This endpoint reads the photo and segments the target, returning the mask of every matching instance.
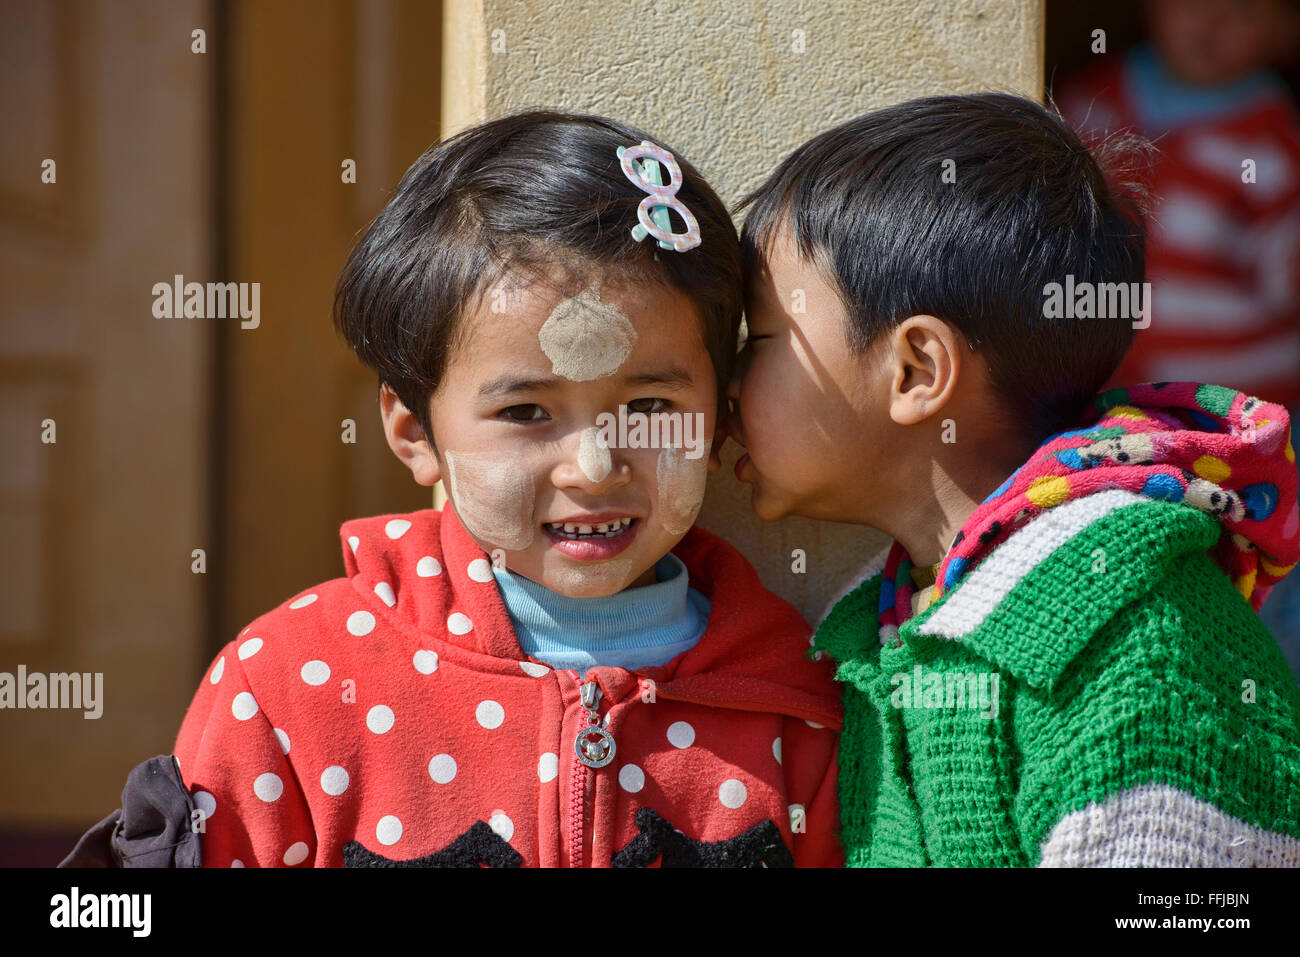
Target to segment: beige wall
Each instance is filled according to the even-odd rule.
[[[552,107],[609,115],[656,133],[682,150],[730,205],[736,201],[792,149],[813,134],[866,111],[920,95],[999,89],[1039,96],[1042,85],[1042,0],[966,0],[921,4],[911,0],[877,0],[871,3],[769,3],[735,0],[648,0],[642,3],[594,3],[577,0],[445,0],[444,12],[443,132],[447,134],[482,120],[529,107]],[[713,474],[700,524],[725,535],[752,559],[768,587],[793,601],[813,621],[887,539],[875,532],[796,519],[764,525],[748,509],[748,491],[731,477],[737,449],[729,443],[723,471]],[[796,547],[807,552],[807,574],[792,574],[790,555]]]

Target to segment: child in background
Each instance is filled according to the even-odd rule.
[[[839,701],[827,664],[806,658],[810,629],[790,604],[767,592],[739,552],[692,524],[702,501],[717,411],[736,351],[742,300],[739,242],[726,208],[697,172],[637,130],[603,118],[538,112],[509,116],[461,133],[421,156],[356,247],[339,280],[335,323],[379,380],[383,423],[390,446],[421,486],[446,481],[448,508],[351,520],[340,529],[346,576],[303,591],[250,624],[212,663],[181,727],[174,755],[204,822],[202,866],[758,866],[842,864],[835,792]]]
[[[816,645],[836,658],[845,690],[840,785],[844,847],[850,865],[963,866],[1102,865],[1300,865],[1300,695],[1256,609],[1300,555],[1295,454],[1286,409],[1219,385],[1159,382],[1096,394],[1121,362],[1137,316],[1055,319],[1046,301],[1072,275],[1076,289],[1143,280],[1142,225],[1064,120],[1034,103],[1006,94],[921,99],[872,113],[815,137],[797,149],[746,202],[747,342],[726,428],[748,450],[735,467],[762,519],[792,514],[871,525],[895,538],[882,568],[839,602],[817,631]]]
[[[1151,0],[1145,6],[1151,42],[1115,55],[1099,55],[1097,64],[1061,85],[1055,96],[1062,112],[1089,142],[1128,129],[1155,141],[1158,148],[1149,183],[1155,201],[1147,247],[1147,278],[1153,285],[1151,328],[1140,330],[1113,383],[1180,380],[1215,381],[1288,407],[1293,418],[1300,409],[1300,124],[1289,91],[1269,67],[1295,46],[1300,17],[1294,0]],[[1300,681],[1300,575],[1280,584],[1261,611]]]
[[[1151,42],[1115,55],[1099,55],[1096,65],[1062,85],[1055,95],[1062,113],[1091,144],[1119,131],[1135,131],[1157,145],[1149,185],[1155,201],[1147,245],[1147,278],[1154,286],[1150,328],[1140,330],[1113,383],[1180,380],[1216,381],[1296,410],[1300,397],[1300,121],[1285,85],[1267,68],[1294,43],[1299,15],[1289,0],[1152,0],[1146,6]]]

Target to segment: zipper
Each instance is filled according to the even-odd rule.
[[[575,756],[579,759],[573,763],[569,815],[569,849],[570,867],[582,867],[587,770],[605,767],[613,761],[617,748],[613,736],[603,725],[597,710],[603,694],[597,682],[590,680],[583,682],[576,671],[568,670],[568,674],[579,684],[581,706],[586,710],[585,725],[580,727],[574,741]]]
[[[573,774],[571,780],[571,800],[569,818],[569,862],[571,867],[582,867],[583,838],[582,836],[585,811],[585,784],[586,768],[576,760],[573,764]]]
[[[582,764],[592,768],[602,768],[612,762],[616,752],[616,745],[612,734],[603,727],[597,710],[603,693],[596,681],[588,681],[581,685],[580,692],[582,704],[587,711],[586,726],[580,729],[575,739],[575,751]]]

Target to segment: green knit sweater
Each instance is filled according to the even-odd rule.
[[[846,714],[841,743],[840,799],[845,852],[850,866],[1177,866],[1300,865],[1300,696],[1276,643],[1209,554],[1222,529],[1214,517],[1196,509],[1111,489],[1048,510],[1000,545],[937,602],[900,626],[900,647],[881,647],[875,627],[881,576],[875,575],[839,601],[818,630],[815,644],[838,660]]]

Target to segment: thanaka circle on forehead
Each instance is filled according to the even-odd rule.
[[[584,382],[611,375],[619,368],[635,346],[638,335],[627,317],[615,304],[601,301],[597,284],[593,284],[580,293],[557,304],[538,333],[539,346],[552,364],[552,373],[570,380]]]
[[[515,551],[528,547],[533,541],[534,484],[531,474],[508,453],[449,451],[445,455],[447,466],[449,493],[454,508],[462,523],[471,534],[489,544]]]

